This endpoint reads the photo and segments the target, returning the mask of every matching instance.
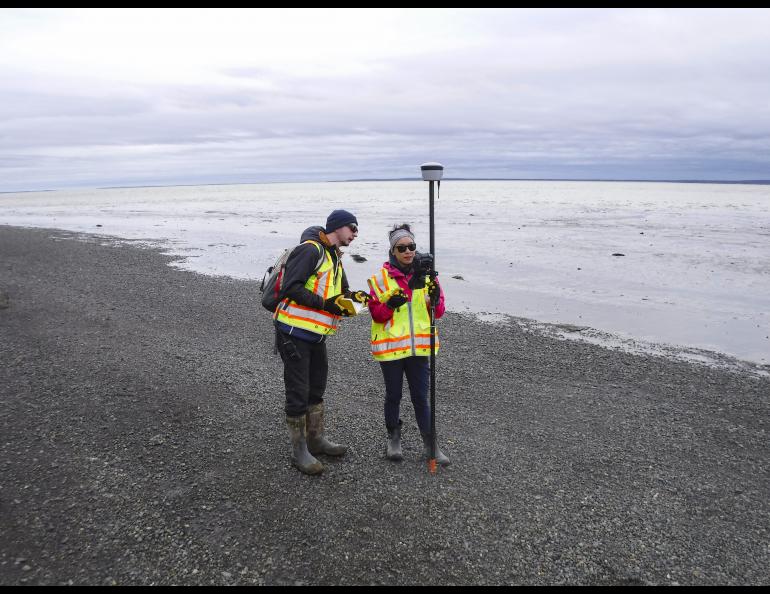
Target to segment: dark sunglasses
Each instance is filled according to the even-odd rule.
[[[351,223],[346,226],[353,232],[356,233],[358,232],[358,227],[355,223]]]
[[[409,243],[411,244],[401,245],[397,245],[395,246],[399,253],[403,253],[407,251],[415,251],[416,249],[416,244],[414,243]]]

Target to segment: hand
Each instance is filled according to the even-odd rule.
[[[355,316],[356,314],[355,309],[351,301],[341,294],[338,294],[325,300],[323,308],[326,311],[335,315],[345,317]]]
[[[414,271],[412,275],[408,282],[409,289],[413,290],[421,289],[425,287],[425,274],[418,271]]]
[[[389,308],[394,310],[405,304],[408,300],[401,289],[397,289],[390,297],[385,303]]]
[[[437,280],[434,278],[429,278],[426,283],[426,287],[430,298],[432,304],[438,304],[441,294],[441,290]]]
[[[349,294],[349,298],[361,304],[366,305],[370,299],[370,295],[364,291],[354,291]]]
[[[416,269],[424,274],[427,274],[433,268],[434,264],[434,256],[430,253],[421,253],[415,257],[416,263]]]

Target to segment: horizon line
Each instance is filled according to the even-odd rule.
[[[770,179],[721,180],[717,179],[643,179],[621,178],[539,178],[517,177],[447,177],[442,181],[559,181],[582,182],[600,182],[663,183],[739,184],[751,185],[770,185]],[[414,177],[401,177],[397,178],[355,178],[335,180],[307,181],[225,182],[216,182],[185,184],[180,183],[103,186],[89,187],[93,189],[116,189],[215,186],[246,185],[260,185],[286,183],[334,183],[367,182],[418,181],[424,181],[420,178]],[[0,194],[46,192],[66,191],[70,188],[23,190],[0,190]],[[80,189],[90,188],[86,186]]]

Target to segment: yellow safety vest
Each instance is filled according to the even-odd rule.
[[[427,288],[413,290],[411,300],[394,311],[392,318],[383,323],[372,320],[371,331],[371,353],[377,361],[395,360],[411,356],[430,356],[430,338],[431,334],[430,315],[427,304]],[[389,275],[386,269],[382,268],[380,272],[369,279],[368,283],[380,302],[384,303],[389,297],[389,293],[398,287],[397,281]],[[437,354],[439,346],[439,340],[436,332],[435,349]]]
[[[290,299],[285,297],[278,306],[274,315],[274,319],[291,326],[307,330],[322,335],[333,335],[337,330],[340,317],[325,311],[301,305]],[[336,267],[330,254],[322,245],[312,240],[307,241],[318,245],[325,253],[324,261],[318,270],[310,276],[305,284],[305,288],[324,299],[342,293],[342,266],[339,258]]]

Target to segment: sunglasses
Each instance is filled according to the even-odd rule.
[[[358,232],[358,227],[355,223],[351,223],[346,226],[353,232],[356,233]]]
[[[416,244],[414,243],[409,243],[411,244],[401,245],[397,245],[395,246],[399,253],[403,253],[407,251],[412,251],[412,252],[416,250]]]

